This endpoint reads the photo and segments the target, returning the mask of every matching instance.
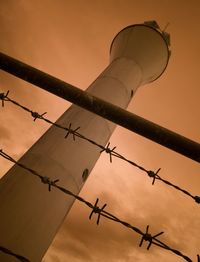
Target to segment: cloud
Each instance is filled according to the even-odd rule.
[[[150,181],[143,179],[135,181],[135,176],[131,181],[131,178],[118,177],[118,172],[109,176],[100,172],[99,175],[95,173],[95,177],[88,180],[87,185],[82,192],[82,196],[94,203],[97,196],[99,199],[99,205],[108,204],[106,208],[107,211],[117,215],[121,219],[128,222],[145,232],[146,226],[150,225],[149,232],[154,235],[162,231],[166,232],[158,238],[169,246],[182,252],[182,253],[192,257],[195,249],[198,253],[197,233],[191,228],[200,228],[198,215],[197,211],[198,207],[194,210],[190,205],[190,200],[187,201],[184,196],[175,191],[158,183],[152,187]],[[95,213],[90,222],[88,218],[91,211],[80,203],[76,202],[53,243],[48,253],[50,257],[51,252],[62,253],[64,249],[66,254],[70,255],[69,261],[76,257],[76,262],[85,261],[97,261],[101,262],[106,261],[118,261],[122,262],[133,261],[171,261],[175,262],[179,261],[179,257],[171,252],[152,246],[149,252],[146,249],[148,243],[144,242],[143,247],[139,248],[140,236],[120,224],[101,218],[100,225],[96,226],[96,218]],[[193,243],[194,249],[189,251],[188,243],[189,239]],[[95,183],[98,181],[104,181],[104,187],[99,187],[100,183]],[[77,257],[72,254],[81,254],[81,258]],[[190,213],[190,219],[185,213]],[[191,224],[196,216],[195,223]],[[112,186],[116,190],[110,190]],[[87,186],[91,190],[88,192]],[[128,183],[122,183],[127,181],[128,179]],[[177,210],[177,203],[179,207]]]
[[[91,211],[87,208],[82,207],[82,205],[76,202],[73,208],[62,227],[58,241],[56,239],[51,249],[55,252],[62,253],[62,250],[72,258],[77,258],[73,261],[103,261],[107,262],[112,261],[119,261],[123,262],[132,261],[143,261],[141,257],[143,257],[143,252],[146,253],[147,242],[140,250],[139,245],[141,237],[131,230],[124,227],[120,224],[101,218],[100,225],[96,226],[96,218],[95,213],[90,222],[88,218]],[[146,225],[144,226],[138,217],[131,214],[126,214],[123,220],[128,221],[134,225],[145,229]],[[116,202],[114,198],[114,195],[102,193],[99,197],[104,204],[103,199],[107,199],[108,204],[111,208],[116,207]],[[148,255],[149,261],[154,261],[156,255],[157,257],[160,251],[156,248],[152,248]],[[154,217],[154,221],[159,219]]]
[[[9,140],[11,136],[11,132],[10,132],[9,128],[3,127],[5,126],[0,126],[0,142],[1,144],[3,140],[6,141],[4,140]]]

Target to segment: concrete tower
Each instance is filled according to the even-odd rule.
[[[26,257],[32,262],[36,262],[40,261],[51,243],[59,227],[73,204],[74,199],[54,189],[49,193],[46,187],[38,179],[16,165],[14,165],[0,181],[0,245],[9,249],[16,253]],[[121,107],[126,108],[138,87],[156,79],[163,73],[167,65],[169,57],[168,40],[168,35],[160,30],[155,22],[129,26],[121,31],[114,39],[111,46],[110,57],[110,64],[103,72],[89,87],[87,91],[96,96]],[[100,156],[100,150],[86,141],[77,138],[74,142],[72,136],[64,139],[66,132],[53,126],[24,154],[24,156],[18,161],[53,180],[58,179],[60,180],[59,184],[76,194],[79,193],[93,167]],[[81,126],[80,133],[104,146],[106,145],[115,127],[115,125],[107,120],[83,109],[73,104],[56,122],[67,127],[72,122],[72,129]],[[9,262],[17,261],[10,256],[0,253],[0,261]]]

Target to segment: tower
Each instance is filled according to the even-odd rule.
[[[50,194],[43,184],[39,183],[38,179],[28,174],[28,172],[15,165],[7,173],[0,181],[0,225],[1,245],[11,250],[28,258],[33,262],[39,262],[49,246],[59,227],[73,203],[74,199],[70,196],[63,195],[60,191],[53,190]],[[169,57],[168,40],[168,36],[164,33],[160,31],[156,22],[142,24],[127,27],[117,34],[111,45],[110,56],[110,64],[88,88],[87,92],[121,107],[126,108],[138,87],[155,80],[163,73],[167,65]],[[100,153],[99,149],[79,138],[74,139],[70,136],[66,139],[63,138],[67,135],[65,131],[52,126],[24,155],[24,156],[18,161],[35,170],[39,173],[53,180],[59,179],[61,185],[76,194],[78,194],[99,157]],[[104,146],[106,145],[115,127],[113,123],[105,119],[74,105],[72,105],[57,121],[56,123],[66,126],[72,125],[72,129],[81,128],[80,133],[89,138]],[[11,262],[15,260],[4,254],[0,253],[0,261]]]

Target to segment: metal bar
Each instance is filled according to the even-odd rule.
[[[69,84],[22,62],[6,55],[0,52],[0,69],[5,71],[39,87],[43,89],[75,104],[85,109],[101,116],[140,135],[145,137],[155,142],[179,153],[195,161],[200,162],[200,144],[176,133],[158,125],[141,117],[120,108],[114,105],[96,97]]]

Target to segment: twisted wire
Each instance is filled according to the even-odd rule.
[[[71,133],[73,136],[73,140],[75,140],[75,136],[85,140],[94,145],[100,148],[100,153],[105,152],[109,154],[110,158],[110,162],[112,163],[112,157],[115,157],[120,159],[128,163],[146,173],[149,177],[153,179],[152,182],[152,186],[156,182],[154,181],[159,180],[165,184],[181,192],[191,198],[198,204],[200,204],[200,196],[197,196],[193,195],[188,191],[164,179],[160,176],[159,177],[158,173],[160,170],[160,168],[155,172],[147,169],[127,158],[115,151],[116,147],[110,148],[110,143],[108,143],[106,147],[105,147],[89,138],[76,131],[80,130],[80,126],[75,129],[71,128],[72,124],[70,123],[68,127],[63,126],[59,124],[53,122],[45,117],[44,116],[47,112],[40,114],[36,112],[31,110],[23,105],[22,105],[16,101],[8,97],[9,91],[8,91],[4,94],[5,93],[0,93],[0,100],[2,100],[2,106],[4,106],[4,101],[10,102],[28,112],[29,112],[34,119],[35,122],[37,120],[35,119],[40,119],[50,124],[66,131],[67,133],[65,137],[66,139]]]
[[[172,248],[167,245],[161,241],[157,239],[157,235],[158,236],[164,233],[165,232],[161,232],[153,236],[147,232],[149,227],[148,225],[145,233],[143,231],[127,222],[120,219],[111,213],[104,210],[106,206],[106,204],[104,204],[102,208],[97,207],[98,199],[96,201],[94,205],[83,198],[75,194],[69,190],[57,184],[59,181],[59,179],[53,180],[45,176],[43,176],[36,171],[17,161],[1,149],[0,150],[0,156],[14,163],[20,167],[26,170],[31,174],[39,178],[42,183],[47,184],[48,184],[48,190],[51,191],[52,187],[56,188],[62,192],[73,197],[79,201],[83,203],[93,210],[90,214],[89,218],[91,219],[94,213],[98,214],[97,223],[98,226],[100,219],[101,215],[102,216],[112,221],[119,223],[128,228],[132,230],[138,234],[142,236],[142,238],[139,246],[142,246],[144,240],[145,241],[149,242],[147,249],[149,250],[150,246],[153,245],[157,246],[164,249],[172,252],[178,256],[182,257],[185,261],[187,261],[192,262],[191,258],[183,254],[178,250]]]

